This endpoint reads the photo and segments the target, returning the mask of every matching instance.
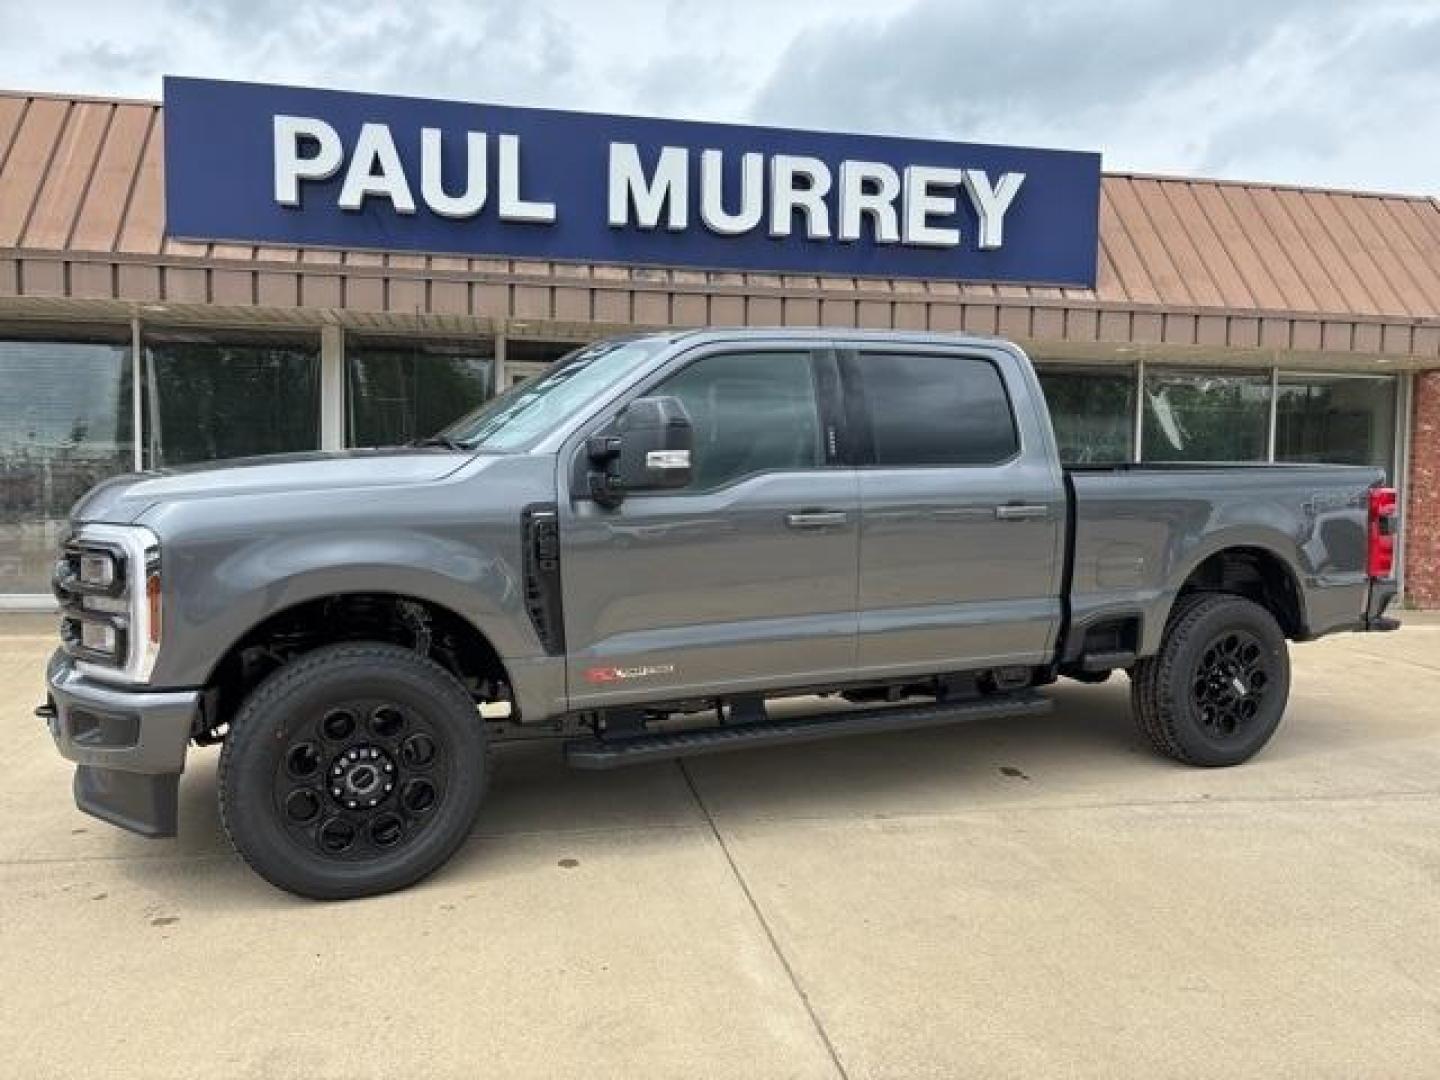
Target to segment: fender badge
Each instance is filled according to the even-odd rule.
[[[675,666],[671,664],[659,664],[622,667],[604,666],[591,667],[585,671],[583,677],[588,683],[603,684],[675,674]]]

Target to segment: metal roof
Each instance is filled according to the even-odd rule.
[[[806,322],[942,330],[963,329],[1041,339],[1155,342],[1440,355],[1440,202],[1433,198],[1114,173],[1103,176],[1097,287],[1091,290],[953,282],[831,278],[575,265],[505,259],[175,241],[164,237],[162,108],[155,103],[0,92],[0,297],[144,301],[271,310],[330,310],[364,322],[366,312],[551,321],[586,325]],[[972,321],[962,307],[990,308],[994,313]],[[1279,320],[1287,325],[1283,334],[1265,324]]]

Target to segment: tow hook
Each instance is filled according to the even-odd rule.
[[[54,736],[58,734],[58,710],[52,699],[47,701],[35,707],[34,712],[35,716],[45,721],[50,733]]]

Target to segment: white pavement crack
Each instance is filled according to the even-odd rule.
[[[824,1025],[784,951],[723,836],[714,818],[699,791],[683,759],[676,762],[679,770],[756,919],[831,1060],[837,1075],[843,1080],[849,1080],[849,1075]]]

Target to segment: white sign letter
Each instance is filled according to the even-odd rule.
[[[462,195],[450,196],[444,191],[442,163],[442,132],[437,128],[424,128],[421,133],[422,147],[421,182],[422,198],[431,211],[443,217],[457,219],[472,217],[483,208],[487,198],[487,162],[486,135],[482,132],[466,132],[467,156],[466,180]]]
[[[274,196],[276,202],[285,206],[300,205],[299,184],[300,179],[325,180],[334,175],[344,162],[340,137],[332,126],[319,119],[276,114],[273,118]],[[315,141],[318,148],[313,156],[301,157],[301,142],[306,139]]]
[[[519,177],[520,167],[520,145],[517,135],[501,134],[499,138],[499,217],[504,220],[538,223],[553,223],[557,217],[554,203],[545,201],[528,201],[521,198]]]
[[[1000,176],[998,184],[992,189],[987,174],[982,170],[966,170],[964,176],[964,188],[977,214],[979,226],[978,248],[982,250],[1000,249],[1003,242],[1003,219],[1025,179],[1025,173],[1005,173]]]
[[[404,214],[414,214],[416,206],[388,126],[374,123],[367,123],[362,126],[338,201],[340,207],[347,210],[361,210],[364,198],[372,196],[388,198],[397,212]]]
[[[963,182],[963,170],[949,168],[925,166],[908,166],[904,174],[905,204],[904,243],[919,246],[952,247],[960,242],[959,228],[932,225],[929,220],[932,215],[954,215],[957,201],[954,194],[937,194],[932,189],[938,187],[955,187]]]
[[[759,153],[744,153],[741,162],[741,189],[739,210],[733,215],[725,210],[723,196],[723,151],[708,148],[701,153],[701,217],[706,227],[715,234],[730,236],[749,232],[759,224],[764,212],[763,193],[763,155]]]
[[[805,213],[807,239],[828,239],[830,234],[828,209],[824,200],[831,187],[831,173],[825,163],[815,158],[780,154],[771,158],[771,209],[769,233],[773,238],[791,235],[793,211],[798,208]]]
[[[630,209],[633,204],[636,224],[641,229],[652,230],[658,227],[662,210],[668,209],[666,227],[669,231],[684,231],[688,220],[688,150],[669,146],[662,148],[651,180],[647,184],[637,147],[632,143],[611,143],[609,159],[608,224],[616,229],[630,224]]]
[[[841,163],[840,174],[838,239],[852,242],[861,238],[861,215],[870,214],[873,224],[875,243],[898,243],[899,231],[894,201],[900,192],[900,179],[895,169],[884,163],[846,160]]]

